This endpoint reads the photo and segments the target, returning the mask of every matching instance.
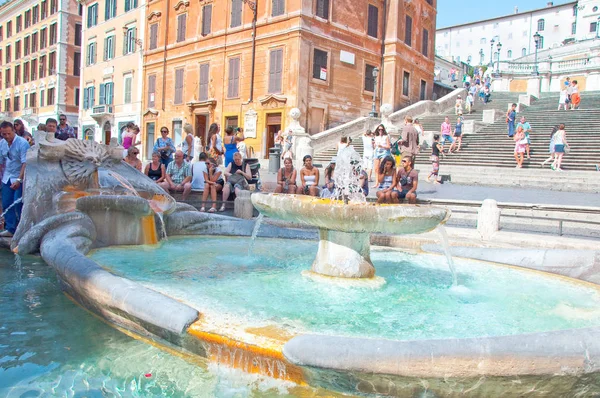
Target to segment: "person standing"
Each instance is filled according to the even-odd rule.
[[[212,123],[209,128],[208,137],[208,145],[207,150],[209,154],[209,157],[215,159],[217,165],[222,164],[222,156],[224,153],[223,141],[219,133],[220,129],[219,125],[216,123]]]
[[[516,110],[517,104],[513,103],[510,108],[507,112],[506,116],[506,120],[508,132],[508,136],[509,138],[513,138],[515,130]]]
[[[526,149],[527,159],[530,159],[530,146],[531,142],[530,137],[531,127],[529,123],[526,120],[525,116],[522,116],[519,123],[518,122],[517,128],[522,127],[525,137],[526,144]]]
[[[563,87],[560,92],[559,98],[558,109],[556,110],[561,110],[561,107],[564,107],[564,110],[567,110],[567,91],[566,87]]]
[[[27,152],[30,146],[26,139],[17,135],[13,124],[7,121],[0,123],[0,130],[3,140],[0,141],[0,164],[4,165],[4,172],[2,178],[2,206],[5,212],[5,229],[0,232],[0,237],[12,237],[16,230],[21,217],[22,205],[23,182],[26,165],[26,160]]]
[[[524,159],[524,154],[526,150],[526,144],[525,135],[522,127],[518,127],[515,135],[514,136],[515,145],[514,152],[514,156],[517,164],[516,168],[522,168],[523,163]]]
[[[443,152],[442,148],[439,142],[440,138],[440,134],[435,134],[433,138],[434,141],[432,147],[432,153],[431,158],[432,166],[432,170],[430,174],[427,179],[429,182],[431,179],[431,177],[434,177],[433,183],[439,184],[440,182],[438,178],[439,170],[439,155],[445,156]]]
[[[447,115],[444,122],[442,123],[440,132],[442,137],[442,143],[441,141],[442,148],[442,152],[446,141],[449,141],[453,145],[454,141],[451,131],[452,130],[451,125],[449,122],[449,118]]]
[[[247,147],[245,142],[245,138],[243,130],[243,128],[239,127],[238,127],[236,131],[236,136],[238,139],[237,148],[238,150],[242,155],[243,160],[246,160],[248,157],[248,152]]]
[[[413,158],[413,162],[419,151],[419,141],[418,132],[413,125],[413,120],[411,116],[405,116],[405,124],[402,129],[401,136],[401,141],[400,150],[402,158],[409,157]]]
[[[571,84],[571,92],[572,90],[571,99],[571,110],[575,110],[579,108],[581,100],[578,84],[577,80],[573,80]]]
[[[560,123],[558,131],[554,134],[553,139],[554,146],[555,152],[555,159],[551,168],[555,171],[564,171],[561,167],[562,163],[562,160],[568,146],[566,135],[565,125]]]
[[[391,155],[391,142],[384,125],[380,124],[376,130],[375,144],[374,149],[375,149],[374,156],[374,165],[373,167],[376,171],[380,169],[380,162],[386,157]],[[372,187],[376,189],[377,184]]]
[[[371,130],[367,130],[362,137],[363,145],[363,168],[367,173],[369,181],[372,181],[373,158],[374,154],[374,135]]]
[[[455,125],[454,132],[454,136],[455,142],[452,143],[448,151],[449,154],[453,152],[452,148],[453,149],[457,144],[457,148],[454,152],[459,152],[461,148],[462,142],[462,134],[463,122],[461,117],[458,117]]]
[[[139,141],[135,142],[135,140],[140,131],[139,127],[136,126],[133,122],[129,122],[126,127],[126,131],[122,134],[122,145],[125,150],[128,150],[132,146],[136,146],[142,143]]]
[[[243,136],[239,137],[236,135],[233,127],[230,126],[225,129],[225,136],[223,140],[225,148],[225,167],[228,167],[231,162],[233,162],[233,158],[236,153],[240,153],[237,146],[238,142],[245,140]],[[228,172],[223,172],[226,174]]]
[[[184,154],[184,160],[189,163],[193,159],[195,154],[194,149],[194,144],[193,127],[190,123],[186,123],[183,128],[184,134],[185,132],[185,137],[182,143],[181,149]]]
[[[65,141],[70,138],[77,138],[75,132],[74,128],[67,123],[67,119],[66,115],[62,114],[59,117],[59,124],[57,130],[55,134],[55,138]]]
[[[167,127],[163,126],[160,130],[162,136],[158,138],[153,148],[153,152],[158,152],[161,157],[161,163],[167,167],[172,160],[172,154],[176,152],[175,146],[172,140],[169,136],[169,131]]]
[[[31,146],[34,145],[33,138],[31,134],[31,133],[26,130],[22,120],[18,119],[14,119],[14,127],[16,135],[17,135],[25,139]]]
[[[555,157],[554,138],[554,134],[558,131],[559,127],[559,125],[557,125],[552,128],[550,137],[549,150],[550,155],[547,159],[540,163],[542,168],[546,163],[550,162],[554,162]]]

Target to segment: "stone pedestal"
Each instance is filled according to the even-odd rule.
[[[519,97],[518,101],[519,105],[522,104],[526,106],[531,106],[532,98],[529,94],[520,94]]]
[[[539,76],[535,76],[530,78],[529,78],[527,82],[527,94],[536,98],[540,98],[541,84],[541,77]]]
[[[496,113],[495,109],[489,109],[483,111],[483,116],[482,120],[484,123],[493,124],[495,121],[495,117],[496,117],[495,113]]]
[[[383,104],[380,108],[380,112],[382,117],[381,120],[381,124],[383,124],[392,142],[396,141],[400,137],[400,132],[398,128],[393,124],[389,118],[392,113],[393,113],[393,109],[392,105],[388,104]]]
[[[286,127],[285,132],[292,130],[293,136],[293,146],[292,150],[294,155],[294,167],[299,171],[303,166],[302,158],[306,155],[314,156],[314,150],[312,144],[312,139],[310,135],[306,133],[305,129],[300,125],[299,120],[301,113],[298,108],[294,108],[290,111],[289,115],[292,120],[290,124]]]
[[[370,233],[350,233],[320,229],[320,239],[317,254],[312,267],[313,272],[327,276],[349,278],[372,278],[375,274],[375,270],[370,259]]]
[[[254,210],[254,207],[251,200],[251,196],[252,192],[248,191],[240,191],[236,197],[234,201],[234,216],[238,218],[247,219],[252,219]]]
[[[483,240],[490,240],[493,236],[500,228],[500,211],[495,200],[491,199],[487,199],[483,201],[481,208],[478,210],[477,226],[477,230]]]
[[[475,121],[473,120],[465,120],[463,123],[463,135],[469,134],[473,134],[475,129]]]

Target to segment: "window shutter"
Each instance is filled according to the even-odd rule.
[[[99,99],[99,105],[104,105],[105,103],[105,99],[106,91],[105,84],[100,84]]]
[[[203,7],[203,14],[202,31],[202,35],[207,35],[211,33],[212,13],[212,5],[210,4]]]
[[[135,39],[137,36],[137,29],[138,28],[134,27],[132,33],[129,44],[130,48],[129,47],[129,52],[133,53],[135,50],[136,46]]]
[[[175,95],[174,102],[175,104],[179,104],[183,103],[183,80],[184,70],[182,69],[177,69],[175,72]]]
[[[105,0],[105,20],[111,19],[110,18],[110,1],[112,0]]]
[[[186,34],[186,14],[179,14],[177,18],[177,42],[180,42],[185,40]]]
[[[87,10],[87,26],[88,28],[92,26],[92,15],[93,7],[89,7]]]
[[[88,93],[88,89],[84,89],[83,110],[84,109],[88,109],[89,107]],[[43,93],[41,97],[42,99],[43,97]]]
[[[269,93],[280,93],[282,84],[282,70],[283,50],[281,49],[271,51],[270,55],[269,74]]]
[[[123,46],[123,53],[121,54],[126,55],[127,53],[128,36],[127,34],[126,34],[124,35]]]
[[[109,37],[106,37],[104,40],[104,45],[103,60],[105,61],[109,59]]]
[[[158,25],[157,23],[150,25],[150,44],[149,48],[150,50],[158,48],[157,47],[158,29]]]
[[[429,43],[428,34],[428,30],[424,29],[423,29],[422,42],[422,54],[427,57],[428,57],[428,51]]]
[[[131,103],[131,93],[132,79],[133,78],[129,77],[125,79],[125,86],[124,103],[128,104]]]
[[[91,87],[90,88],[89,101],[90,105],[88,106],[93,107],[95,104],[95,87],[93,86]]]
[[[413,45],[412,44],[412,19],[411,17],[407,15],[405,19],[405,38],[404,42],[409,46]]]
[[[131,8],[131,0],[125,0],[125,12],[129,11]]]
[[[273,17],[283,15],[285,12],[285,0],[272,0],[272,15]]]
[[[368,9],[368,32],[367,32],[369,36],[376,38],[378,37],[378,9],[376,6],[369,4]]]
[[[237,27],[241,25],[242,4],[242,0],[232,0],[231,20],[230,27]]]
[[[240,64],[240,58],[235,58],[234,66],[234,97],[238,97],[239,95],[239,84]]]
[[[202,101],[206,101],[208,98],[208,94],[209,72],[209,64],[202,64],[200,67],[200,75],[199,100]]]
[[[155,85],[156,77],[157,76],[153,75],[148,77],[148,90],[147,92],[148,94],[148,107],[154,107],[155,105]]]
[[[329,19],[329,0],[317,0],[317,7],[316,12],[317,10],[317,16],[318,16],[325,19]]]

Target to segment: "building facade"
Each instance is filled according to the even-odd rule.
[[[49,116],[58,119],[59,114],[64,113],[73,127],[77,127],[79,83],[79,60],[81,56],[81,7],[73,0],[16,0],[5,3],[0,8],[0,110],[5,118],[21,118],[30,131]]]
[[[107,144],[115,137],[121,142],[121,135],[129,121],[139,125],[141,120],[142,106],[143,39],[145,30],[146,0],[83,0],[83,43],[82,48],[84,56],[81,61],[82,65],[79,117],[84,138]]]
[[[389,102],[397,109],[431,96],[433,84],[433,35],[436,15],[435,2],[431,0],[338,0],[261,0],[257,2],[238,0],[154,0],[147,7],[144,66],[142,127],[146,158],[150,153],[162,125],[168,127],[177,146],[182,140],[182,126],[190,122],[205,144],[209,124],[218,123],[224,131],[226,126],[244,127],[248,146],[255,156],[266,156],[276,133],[288,124],[287,113],[296,106],[302,111],[302,124],[313,134],[368,114],[371,109],[375,91],[376,103]],[[380,72],[376,79],[372,72],[377,68]]]
[[[476,22],[441,28],[436,31],[435,51],[437,55],[474,65],[487,65],[493,60],[508,61],[522,57],[535,52],[535,45],[534,36],[537,32],[540,36],[538,50],[556,48],[566,42],[577,40],[578,35],[583,37],[588,26],[581,26],[578,2],[571,2],[559,5],[549,2],[546,7],[530,11],[521,12],[516,8],[513,14]],[[497,48],[500,42],[502,47]]]

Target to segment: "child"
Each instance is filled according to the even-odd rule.
[[[445,156],[443,152],[441,144],[439,142],[440,138],[440,134],[434,134],[434,141],[432,147],[432,153],[431,157],[432,165],[432,171],[428,177],[428,181],[431,181],[431,177],[434,176],[434,183],[439,184],[438,176],[439,170],[439,157],[440,153]]]

